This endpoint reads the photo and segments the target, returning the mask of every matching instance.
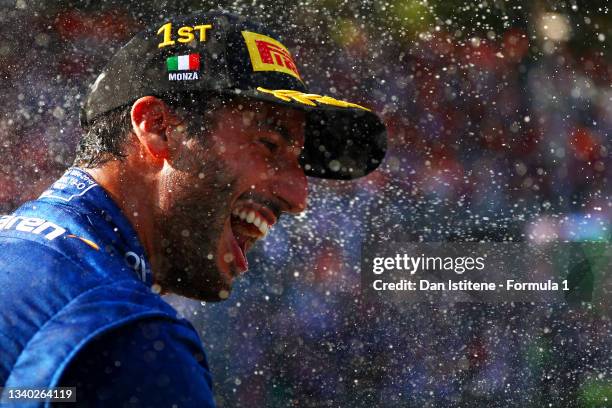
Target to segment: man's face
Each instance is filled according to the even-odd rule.
[[[246,254],[256,241],[264,238],[283,212],[298,213],[305,209],[307,196],[307,180],[298,160],[304,141],[304,112],[267,103],[241,100],[232,102],[214,111],[212,128],[206,134],[195,137],[184,137],[175,150],[172,170],[168,172],[161,192],[162,202],[160,217],[164,272],[155,278],[163,290],[202,300],[220,300],[229,296],[234,278],[248,269]]]

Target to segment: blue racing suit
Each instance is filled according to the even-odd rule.
[[[26,203],[10,215],[0,217],[0,386],[6,387],[3,396],[6,401],[8,387],[27,388],[44,388],[62,386],[76,386],[77,406],[118,407],[126,405],[144,407],[213,407],[212,383],[204,351],[197,333],[188,321],[177,316],[177,312],[152,290],[152,276],[145,253],[132,226],[104,189],[87,173],[77,168],[71,168],[36,200]],[[31,402],[17,406],[50,406],[49,402]]]

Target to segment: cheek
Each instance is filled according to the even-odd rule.
[[[233,150],[226,149],[223,155],[228,166],[232,171],[238,182],[252,185],[268,179],[274,176],[276,172],[275,167],[269,157],[263,152],[261,147],[253,144],[245,144]]]

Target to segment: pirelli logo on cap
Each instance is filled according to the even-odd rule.
[[[273,71],[286,73],[302,81],[302,80],[292,56],[284,45],[272,38],[264,35],[247,31],[241,31],[245,40],[253,68],[253,71]]]

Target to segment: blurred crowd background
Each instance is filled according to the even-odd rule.
[[[312,92],[327,94],[374,108],[384,118],[389,130],[390,149],[381,170],[354,183],[310,180],[310,210],[295,219],[284,219],[250,255],[251,271],[237,284],[228,302],[206,305],[170,296],[168,300],[197,326],[207,350],[219,407],[482,407],[612,407],[612,329],[609,300],[587,304],[551,305],[540,303],[489,305],[477,304],[400,306],[385,302],[370,304],[360,296],[360,248],[370,242],[405,241],[610,241],[611,197],[612,60],[610,53],[612,22],[607,1],[403,0],[306,0],[291,3],[267,0],[221,1],[60,2],[54,1],[0,0],[0,212],[9,212],[28,199],[34,198],[70,165],[79,135],[78,110],[88,88],[112,54],[145,25],[175,13],[222,8],[253,17],[274,27],[283,36]]]

